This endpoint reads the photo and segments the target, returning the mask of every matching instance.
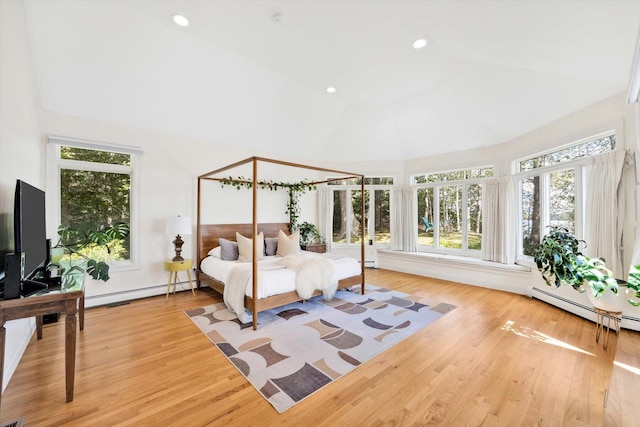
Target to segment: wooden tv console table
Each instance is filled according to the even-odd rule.
[[[66,385],[66,401],[71,402],[74,397],[75,360],[76,350],[76,313],[79,312],[80,324],[80,330],[84,330],[84,287],[83,280],[78,280],[75,286],[66,289],[48,290],[27,297],[7,300],[0,300],[0,388],[3,380],[5,341],[5,322],[11,320],[36,316],[37,338],[42,339],[42,315],[63,312],[67,315],[65,321],[65,363]],[[0,408],[2,397],[0,393]]]

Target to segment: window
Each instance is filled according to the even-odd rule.
[[[59,223],[86,232],[96,230],[122,222],[128,225],[131,231],[126,238],[109,243],[109,252],[101,247],[89,247],[85,250],[93,258],[103,261],[109,261],[117,265],[131,262],[134,251],[132,246],[135,227],[131,220],[134,216],[135,182],[134,168],[136,156],[140,151],[99,144],[93,145],[89,143],[52,137],[48,140],[53,144],[53,148],[57,175],[54,180],[58,184],[59,190],[57,194],[56,207],[59,213]]]
[[[517,168],[520,175],[519,183],[520,195],[520,255],[532,256],[546,228],[551,225],[563,226],[576,235],[579,239],[583,237],[583,219],[584,189],[582,184],[585,171],[586,157],[614,150],[616,146],[615,132],[610,131],[577,142],[569,146],[554,151],[518,161]]]
[[[364,221],[365,227],[365,243],[370,240],[375,241],[376,245],[388,245],[390,241],[390,191],[393,184],[393,177],[370,177],[364,179],[365,188],[364,197],[364,219],[362,217],[362,200],[360,180],[356,179],[329,181],[328,185],[332,188],[333,200],[332,242],[336,244],[359,244],[361,235],[361,225]]]
[[[419,251],[441,251],[466,254],[479,257],[482,239],[482,213],[481,209],[482,197],[482,179],[494,176],[493,167],[479,167],[468,169],[440,172],[416,175],[412,177],[412,185],[416,188],[418,228],[417,242]]]

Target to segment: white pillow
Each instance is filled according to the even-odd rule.
[[[216,258],[221,258],[221,246],[217,246],[209,251],[207,255],[212,256]]]
[[[250,262],[253,260],[252,253],[252,239],[245,237],[240,234],[236,232],[236,240],[238,244],[239,256],[238,260],[241,262]],[[257,235],[256,248],[256,259],[259,260],[263,259],[264,255],[264,236],[262,232]]]
[[[290,255],[297,254],[300,252],[299,237],[299,231],[297,230],[288,237],[281,229],[278,233],[278,238],[277,255],[284,257]]]

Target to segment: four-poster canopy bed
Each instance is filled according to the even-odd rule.
[[[244,307],[251,311],[253,328],[257,329],[259,312],[304,299],[295,290],[262,297],[259,287],[259,273],[265,276],[272,272],[259,270],[259,257],[254,255],[264,249],[259,247],[261,234],[264,239],[273,238],[283,234],[283,230],[289,230],[289,223],[258,223],[257,191],[261,188],[258,176],[258,163],[263,162],[284,166],[340,175],[341,177],[307,183],[312,186],[337,180],[359,178],[361,183],[360,193],[364,197],[364,175],[259,157],[251,157],[246,159],[198,176],[197,237],[197,278],[198,282],[207,285],[221,294],[225,293],[225,284],[221,278],[213,278],[216,274],[204,272],[202,268],[203,262],[210,259],[214,249],[221,246],[221,241],[235,241],[238,235],[251,238],[251,268],[250,272],[251,288],[244,291]],[[252,189],[252,224],[202,224],[202,181],[228,181],[228,178],[221,178],[216,175],[247,164],[252,164],[252,178],[241,182]],[[365,223],[361,221],[360,239],[361,243],[360,254],[360,262],[355,269],[343,262],[339,270],[333,265],[336,270],[337,289],[343,289],[359,284],[363,295],[365,290],[365,245],[364,241],[365,231]],[[361,203],[361,218],[365,218],[364,203]],[[315,290],[313,296],[322,294],[320,290]]]

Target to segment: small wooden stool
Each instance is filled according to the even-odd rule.
[[[186,271],[187,273],[193,296],[195,296],[195,292],[190,272],[192,266],[192,262],[190,259],[186,259],[183,261],[170,261],[165,263],[165,269],[169,271],[170,273],[165,300],[166,303],[170,292],[170,288],[173,280],[174,289],[173,292],[175,295],[178,279],[178,271]]]

